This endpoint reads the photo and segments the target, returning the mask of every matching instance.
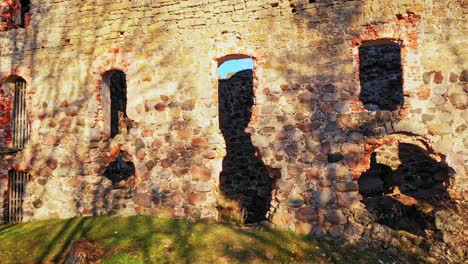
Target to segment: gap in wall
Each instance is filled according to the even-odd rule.
[[[110,87],[111,107],[110,116],[111,114],[110,124],[111,129],[110,134],[111,138],[117,135],[120,131],[121,123],[126,116],[127,96],[127,92],[126,75],[123,71],[115,70],[112,74],[110,78]]]
[[[391,40],[377,40],[363,43],[359,50],[359,59],[360,83],[361,87],[360,98],[365,108],[372,111],[381,110],[387,110],[392,111],[398,109],[403,103],[403,91],[402,68],[401,48],[400,44]]]
[[[244,132],[250,121],[254,102],[253,83],[253,58],[245,58],[238,59],[234,59],[226,61],[219,66],[219,75],[225,77],[219,79],[218,85],[219,107],[219,121],[221,131],[225,140],[227,153],[223,160],[223,167],[220,176],[220,188],[224,196],[231,200],[238,201],[243,210],[246,212],[245,219],[245,223],[253,223],[266,220],[266,215],[270,207],[273,181],[270,176],[268,168],[258,156],[256,147],[252,143],[250,134]]]
[[[447,191],[449,174],[451,170],[447,165],[432,158],[428,151],[417,145],[406,143],[391,143],[383,146],[375,150],[371,155],[371,161],[370,168],[360,176],[358,181],[360,193],[363,197],[363,202],[378,223],[386,225],[394,229],[405,230],[413,234],[423,235],[426,230],[436,230],[434,213],[438,207],[449,205],[450,201]]]

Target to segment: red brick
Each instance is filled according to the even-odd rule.
[[[211,170],[203,168],[196,166],[192,166],[191,169],[192,179],[207,181],[211,179]]]

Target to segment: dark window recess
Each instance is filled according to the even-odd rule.
[[[22,222],[23,214],[23,204],[25,188],[31,177],[28,173],[23,172],[19,172],[15,170],[10,170],[8,174],[8,189],[7,193],[8,195],[7,202],[4,209],[4,223],[18,223]]]
[[[127,97],[127,93],[126,76],[124,72],[120,71],[115,71],[110,78],[110,86],[111,108],[111,131],[110,136],[112,137],[116,136],[119,132],[120,124],[121,122],[125,122],[126,115]]]
[[[394,229],[399,229],[420,235],[424,234],[424,230],[435,230],[435,209],[450,207],[451,202],[447,192],[448,179],[452,170],[446,165],[433,159],[427,151],[416,145],[405,143],[400,143],[396,145],[384,145],[371,154],[371,162],[369,170],[363,173],[358,181],[360,193],[363,197],[363,203],[378,223],[386,225]]]
[[[26,83],[24,79],[18,77],[15,82],[15,89],[13,110],[12,117],[13,144],[13,149],[22,149],[26,144],[29,138],[29,130],[27,118],[26,103]]]
[[[22,0],[20,1],[21,5],[21,14],[20,27],[26,27],[26,16],[30,11],[31,7],[30,6],[30,0]]]
[[[131,160],[131,156],[125,151],[121,151],[115,160],[109,164],[105,171],[104,176],[111,180],[114,186],[115,187],[119,188],[119,187],[123,188],[127,187],[125,181],[135,175],[135,168],[134,164]]]
[[[220,128],[225,140],[227,153],[223,160],[223,167],[220,177],[220,188],[225,197],[239,202],[241,207],[246,211],[246,223],[258,222],[266,219],[266,215],[270,207],[273,180],[270,176],[268,168],[256,154],[257,148],[252,144],[250,135],[245,132],[251,117],[251,109],[254,103],[253,92],[253,75],[252,70],[245,70],[236,73],[228,79],[219,79],[219,114]]]
[[[377,110],[386,110],[393,111],[403,104],[403,86],[402,75],[401,48],[398,43],[388,43],[390,44],[368,45],[364,45],[359,48],[359,60],[360,80],[361,88],[360,99],[363,103],[366,109],[374,111]]]

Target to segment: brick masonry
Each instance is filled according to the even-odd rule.
[[[219,126],[217,69],[220,62],[240,56],[254,58],[253,82],[254,104],[247,131],[264,165],[281,172],[274,181],[268,218],[274,225],[308,233],[353,237],[360,235],[367,226],[356,219],[356,211],[364,208],[357,187],[357,179],[370,167],[370,155],[375,149],[393,140],[423,140],[453,171],[447,187],[455,199],[466,202],[468,197],[467,160],[468,138],[466,41],[465,43],[467,1],[400,0],[396,1],[310,1],[295,0],[169,1],[136,0],[130,1],[78,0],[46,1],[32,0],[26,28],[2,24],[0,35],[0,108],[0,129],[2,149],[11,148],[11,129],[9,119],[12,105],[11,76],[20,76],[27,81],[27,107],[31,136],[27,148],[15,154],[2,154],[0,172],[0,209],[6,200],[8,169],[27,171],[34,177],[27,186],[24,204],[24,221],[98,214],[160,214],[192,219],[217,218],[216,204],[220,194],[220,176],[226,145]],[[404,104],[393,111],[367,111],[359,98],[359,47],[364,41],[391,39],[401,42],[401,54]],[[109,92],[104,81],[109,70],[120,70],[126,73],[128,126],[113,138],[109,138]],[[124,189],[115,187],[105,176],[105,170],[123,151],[129,154],[135,167],[135,174]],[[3,0],[1,17],[9,13]]]

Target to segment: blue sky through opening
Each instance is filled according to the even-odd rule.
[[[248,69],[253,69],[253,59],[251,58],[246,58],[242,59],[229,60],[220,65],[219,67],[218,72],[218,78],[227,78],[227,75],[232,72],[233,73]]]

